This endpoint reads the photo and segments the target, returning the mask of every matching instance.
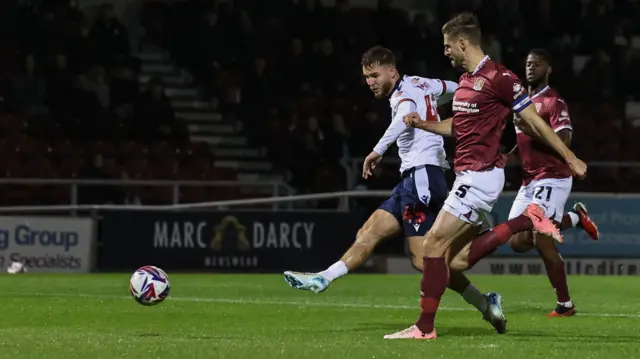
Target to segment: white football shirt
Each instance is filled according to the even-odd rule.
[[[457,87],[457,83],[436,79],[431,79],[415,76],[404,76],[396,85],[389,99],[392,112],[392,118],[391,123],[385,133],[374,148],[375,153],[383,155],[392,143],[396,142],[401,163],[400,171],[401,173],[410,168],[425,165],[433,165],[449,169],[444,148],[444,141],[441,136],[419,129],[407,127],[403,121],[403,117],[412,112],[417,112],[424,121],[441,121],[437,109],[438,105],[450,101]]]

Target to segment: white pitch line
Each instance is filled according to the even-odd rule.
[[[481,345],[478,345],[477,348],[482,349],[494,349],[499,348],[499,346],[495,344],[485,344]]]
[[[176,301],[213,303],[222,303],[246,305],[284,305],[299,306],[322,307],[351,308],[392,309],[403,309],[418,310],[419,305],[412,306],[408,305],[397,305],[366,303],[342,303],[338,302],[284,301],[223,298],[178,297],[168,297],[167,300]],[[122,299],[131,300],[130,296],[101,295],[91,294],[63,293],[46,293],[42,292],[38,293],[5,293],[6,295],[27,296],[60,297],[80,297],[96,299]],[[600,313],[578,312],[577,316],[586,317],[600,317],[623,318],[640,318],[640,314],[636,313]],[[469,307],[465,308],[451,307],[440,307],[439,310],[446,311],[476,311],[476,309]]]

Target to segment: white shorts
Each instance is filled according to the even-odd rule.
[[[504,169],[500,168],[493,168],[489,170],[480,172],[467,170],[456,173],[456,179],[450,192],[442,208],[465,222],[476,225],[491,225],[491,218],[490,214],[502,191],[505,183]]]
[[[537,204],[544,210],[547,217],[560,223],[564,213],[564,208],[572,189],[572,177],[566,177],[568,178],[554,179],[553,178],[536,180],[520,188],[511,208],[509,215],[509,220],[522,214],[528,205],[532,203]]]

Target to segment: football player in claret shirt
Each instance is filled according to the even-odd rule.
[[[507,120],[511,120],[513,111],[518,114],[533,136],[553,149],[568,165],[573,175],[579,178],[586,177],[586,164],[578,158],[536,112],[526,88],[514,73],[485,55],[481,48],[481,31],[477,18],[471,13],[462,13],[449,20],[442,28],[445,55],[450,58],[452,65],[464,69],[453,99],[453,118],[438,122],[420,121],[420,114],[410,114],[405,119],[405,123],[441,135],[455,137],[456,145],[454,160],[455,182],[433,226],[426,235],[423,250],[424,259],[420,301],[421,315],[415,324],[404,330],[385,336],[386,339],[436,339],[435,317],[442,295],[448,286],[451,261],[466,244],[477,238],[491,238],[503,243],[516,233],[532,230],[552,237],[561,243],[562,237],[559,231],[545,215],[544,210],[534,203],[528,205],[521,215],[495,227],[478,237],[479,227],[485,225],[492,209],[502,191],[504,184],[504,157],[499,151],[500,140]],[[488,253],[480,248],[471,247],[469,258],[470,266]]]
[[[522,185],[514,201],[508,219],[516,218],[521,215],[529,204],[536,203],[544,210],[545,216],[553,221],[562,230],[576,226],[583,229],[593,240],[597,240],[599,236],[597,227],[590,217],[584,204],[578,202],[573,206],[573,210],[563,215],[565,206],[571,191],[573,181],[571,169],[551,148],[528,134],[529,129],[519,118],[515,117],[517,144],[508,155],[510,162],[515,162],[519,156],[522,167]],[[549,77],[552,72],[550,55],[544,49],[532,49],[526,58],[526,76],[529,94],[537,112],[569,147],[572,136],[572,125],[569,110],[566,102],[557,91],[549,86]],[[571,316],[575,314],[575,307],[569,295],[564,261],[557,249],[553,239],[543,234],[526,231],[514,235],[508,242],[515,252],[523,252],[536,248],[543,260],[549,280],[556,293],[557,301],[556,307],[548,316]]]

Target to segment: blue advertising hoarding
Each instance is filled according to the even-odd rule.
[[[254,211],[236,212],[178,211],[165,212],[155,211],[104,211],[100,225],[100,249],[98,253],[98,269],[105,271],[131,270],[150,263],[166,270],[177,270],[223,272],[281,272],[285,270],[308,271],[317,271],[338,260],[353,241],[360,225],[356,217],[349,213],[332,213]]]
[[[581,201],[587,206],[590,215],[597,224],[600,232],[600,241],[593,241],[579,228],[570,229],[563,232],[565,243],[557,247],[565,257],[631,258],[640,256],[640,195],[625,195],[585,194],[577,193],[571,195],[564,211],[569,210],[575,201]],[[494,207],[493,215],[495,223],[501,223],[506,221],[516,193],[504,193]],[[506,245],[498,249],[494,255],[506,255],[513,256],[514,252]],[[537,256],[535,250],[521,255]]]

